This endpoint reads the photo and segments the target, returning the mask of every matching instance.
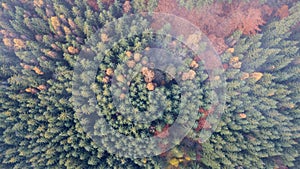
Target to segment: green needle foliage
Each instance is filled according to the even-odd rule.
[[[296,25],[300,22],[300,3],[296,2],[290,10],[289,16],[281,20],[274,18],[263,27],[261,33],[251,36],[245,36],[236,31],[227,41],[236,41],[233,52],[225,52],[221,57],[226,78],[214,81],[209,77],[209,73],[204,67],[204,63],[200,61],[195,64],[193,60],[196,54],[176,39],[167,35],[156,34],[148,29],[152,23],[140,16],[131,21],[129,25],[126,19],[132,14],[123,12],[124,1],[116,0],[112,3],[97,0],[93,6],[89,0],[36,0],[32,1],[2,0],[0,11],[0,71],[0,168],[169,168],[278,168],[284,166],[292,168],[299,166],[300,114],[300,68],[299,29]],[[204,119],[215,111],[224,111],[213,103],[218,97],[212,88],[221,86],[226,81],[227,86],[226,99],[226,108],[223,116],[210,120]],[[146,158],[128,158],[112,153],[116,150],[128,150],[128,154],[133,153],[150,154],[150,150],[159,148],[163,149],[170,143],[178,144],[174,148],[160,155]],[[163,139],[158,148],[155,144],[146,145],[123,141],[121,135],[129,136],[137,140],[152,137],[175,137],[170,139]],[[175,122],[184,126],[187,120],[192,126],[184,140],[179,140],[169,130]],[[151,59],[150,53],[152,48],[161,48],[177,56],[184,62],[183,66],[168,62],[170,55],[160,55]],[[144,2],[138,0],[130,2],[134,11],[153,11],[158,2],[154,0]],[[200,142],[201,134],[210,134],[213,124],[219,124],[211,137],[206,142]],[[170,63],[165,72],[155,68],[161,63]],[[188,7],[194,6],[194,1],[188,1]],[[76,72],[76,67],[86,71]],[[151,118],[151,123],[142,121]],[[109,27],[109,23],[119,23]],[[167,31],[169,24],[161,32]],[[152,105],[160,105],[161,109]],[[111,127],[116,133],[110,132]],[[98,138],[99,143],[93,138]]]
[[[289,10],[293,13],[288,17],[279,21],[274,21],[264,27],[262,33],[249,37],[240,37],[237,43],[234,47],[234,53],[226,53],[221,56],[224,63],[228,63],[229,67],[226,70],[228,85],[228,91],[227,108],[219,127],[208,142],[203,144],[203,154],[207,151],[214,153],[210,156],[206,154],[202,157],[205,164],[213,168],[233,168],[239,166],[245,168],[271,168],[281,166],[279,165],[298,168],[296,162],[299,157],[299,95],[298,89],[299,87],[299,58],[299,39],[294,39],[295,33],[290,31],[299,20],[299,3]],[[233,62],[242,62],[241,68],[236,67]],[[246,117],[241,116],[245,113]],[[216,162],[217,166],[212,161]]]

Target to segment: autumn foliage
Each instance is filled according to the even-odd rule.
[[[248,3],[240,1],[235,1],[231,3],[220,3],[218,2],[211,5],[204,6],[200,9],[196,9],[189,10],[184,7],[179,6],[176,0],[160,0],[157,7],[155,11],[160,12],[172,14],[183,18],[196,25],[201,31],[205,33],[212,42],[218,53],[224,52],[228,47],[225,43],[224,39],[234,32],[237,29],[241,30],[244,34],[249,35],[255,34],[260,31],[260,26],[265,25],[265,19],[273,13],[273,9],[267,5],[262,5],[257,1],[252,1]],[[159,28],[161,23],[158,18],[158,21],[152,24],[154,28]],[[178,33],[186,32],[183,27],[178,27]]]
[[[199,113],[203,114],[203,116],[199,118],[198,123],[198,125],[196,129],[195,130],[195,131],[199,131],[203,128],[206,129],[210,128],[210,124],[206,121],[206,119],[208,116],[209,115],[213,113],[214,109],[214,108],[209,109],[211,110],[206,110],[203,108],[199,108]]]
[[[91,6],[94,10],[99,11],[100,10],[98,5],[97,0],[87,0],[87,4]],[[102,0],[102,3],[106,5],[110,5],[114,3],[114,0]]]
[[[277,16],[278,16],[282,19],[288,16],[289,14],[289,9],[288,11],[289,7],[287,5],[283,5],[282,7],[277,10],[276,15]]]
[[[99,8],[96,0],[87,0],[87,4],[91,6],[94,10],[99,11]]]
[[[162,129],[162,131],[161,132],[157,131],[155,131],[154,135],[157,137],[162,138],[166,138],[169,134],[169,127],[171,126],[167,125]]]
[[[130,12],[131,8],[130,1],[125,1],[123,5],[123,9],[124,13],[126,13]]]

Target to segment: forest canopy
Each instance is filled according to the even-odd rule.
[[[297,168],[300,164],[299,146],[300,136],[300,58],[299,43],[300,3],[295,0],[258,1],[218,0],[204,1],[186,0],[36,0],[2,0],[0,10],[0,168],[174,168]],[[153,143],[141,144],[142,140],[155,138]]]

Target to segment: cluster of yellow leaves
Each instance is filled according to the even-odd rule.
[[[128,51],[125,52],[126,56],[130,58],[132,56],[132,52]]]
[[[43,75],[45,73],[43,72],[39,69],[39,68],[35,66],[33,67],[29,65],[22,63],[19,64],[23,67],[23,68],[27,70],[31,70],[36,71],[34,72],[40,75]]]
[[[50,18],[51,24],[53,26],[54,30],[58,30],[60,26],[60,22],[58,17],[56,16],[54,16]]]
[[[12,163],[14,163],[18,160],[14,157],[11,157],[9,161],[7,162]]]
[[[187,156],[183,158],[173,158],[169,160],[169,163],[171,166],[178,167],[180,162],[186,161],[190,161],[192,159],[188,156]]]
[[[140,161],[142,161],[142,163],[146,164],[147,163],[147,159],[145,158],[144,158]]]
[[[146,88],[151,91],[153,91],[155,88],[155,84],[153,83],[147,83],[147,84]]]
[[[260,72],[254,72],[250,74],[250,78],[256,79],[254,80],[256,81],[260,80],[263,76],[264,75]]]
[[[141,58],[142,55],[139,53],[134,53],[134,57],[133,55],[134,59],[134,61],[137,62],[139,62]]]
[[[188,46],[192,48],[196,48],[195,49],[199,47],[199,43],[201,39],[201,33],[196,33],[189,35],[186,41],[187,45]]]
[[[34,72],[40,75],[43,75],[45,73],[43,72],[39,69],[39,68],[35,66],[32,70],[36,71]]]
[[[63,29],[66,35],[67,35],[71,34],[71,30],[66,26],[64,26]]]
[[[107,70],[106,68],[106,75],[111,76],[112,76],[114,72],[112,68],[108,68]]]
[[[57,45],[54,43],[52,43],[51,46],[54,50],[59,51],[61,51],[61,48]]]
[[[22,63],[19,64],[26,70],[28,70],[32,69],[32,66]]]
[[[234,48],[228,48],[227,51],[229,53],[234,53],[235,49],[234,51]]]
[[[60,14],[59,17],[61,20],[61,21],[66,22],[67,22],[66,18],[64,14]]]
[[[76,54],[80,51],[78,49],[72,46],[69,46],[68,48],[68,52],[71,54]]]
[[[37,89],[42,90],[46,90],[48,88],[44,85],[39,85],[37,88]]]
[[[189,70],[189,71],[182,74],[182,80],[186,80],[190,79],[191,80],[195,78],[196,74],[197,73],[193,70]]]
[[[126,96],[123,92],[120,96],[120,99],[123,99],[121,100],[125,99]]]
[[[4,9],[8,10],[9,8],[7,4],[6,3],[2,3],[1,5]]]
[[[190,65],[191,68],[198,68],[199,67],[198,63],[194,60],[193,60]]]
[[[229,65],[234,68],[238,69],[241,68],[242,64],[243,63],[239,61],[239,57],[235,56],[235,57],[230,58]]]
[[[127,63],[127,65],[129,68],[133,68],[135,65],[136,64],[135,61],[131,60],[130,59]]]
[[[10,116],[11,116],[11,112],[7,111],[3,113],[5,114],[3,115]]]
[[[155,89],[155,84],[151,82],[154,80],[155,75],[154,71],[146,67],[144,67],[141,69],[141,73],[143,74],[145,82],[147,83],[146,88],[151,91]]]
[[[13,45],[13,41],[12,43],[11,39],[7,38],[3,38],[3,42],[5,46],[10,47],[14,46]]]
[[[144,67],[141,69],[142,74],[144,75],[144,79],[147,83],[151,83],[152,81],[153,80],[154,80],[155,75],[154,71],[149,69],[150,68]]]
[[[34,0],[33,4],[34,4],[35,7],[42,7],[44,3],[43,0]]]
[[[38,91],[34,88],[28,87],[30,88],[26,88],[25,91],[29,93],[36,94],[37,92]]]
[[[121,82],[125,82],[125,77],[123,75],[119,75],[116,77],[117,81]]]
[[[52,58],[56,58],[57,57],[57,53],[53,51],[50,51],[50,50],[46,53],[48,57],[49,56]]]
[[[14,48],[17,49],[21,49],[26,47],[25,42],[21,39],[13,39],[14,44]]]
[[[5,36],[3,37],[7,37],[11,35],[15,35],[13,34],[7,30],[2,29],[1,31],[0,29],[0,33],[3,35]],[[16,36],[11,36],[14,37]]]
[[[76,27],[76,25],[74,21],[70,18],[68,18],[68,23],[72,29],[75,29]]]
[[[106,76],[103,77],[102,82],[105,83],[109,83],[111,75],[112,77],[114,73],[114,72],[112,68],[108,68],[107,70],[106,68],[105,74],[106,72]],[[117,80],[120,81],[120,78],[119,80],[117,76]]]
[[[25,89],[25,92],[33,94],[35,94],[39,91],[37,90],[43,91],[41,90],[45,90],[48,88],[46,86],[42,84],[43,85],[39,85],[39,86],[35,88],[31,87]]]
[[[248,116],[244,113],[241,113],[240,112],[239,117],[243,119],[247,117]]]
[[[110,39],[108,39],[108,35],[103,33],[103,34],[100,35],[101,40],[102,42],[106,42]]]
[[[104,76],[106,77],[103,77],[102,82],[105,83],[109,83],[109,79],[110,80],[108,76]]]
[[[241,78],[239,79],[244,80],[250,78],[252,78],[256,81],[260,80],[263,76],[263,73],[259,72],[255,72],[248,74],[250,73],[244,72],[243,71]]]
[[[291,109],[295,108],[295,104],[293,103],[286,103],[285,105],[284,103],[284,107]]]

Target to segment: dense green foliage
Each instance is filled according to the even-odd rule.
[[[299,22],[299,4],[290,10],[294,13],[284,20],[272,22],[265,27],[261,34],[258,34],[252,37],[242,37],[237,42],[234,53],[226,53],[221,57],[224,63],[229,63],[229,67],[226,71],[228,94],[227,108],[220,126],[219,131],[216,131],[209,142],[203,144],[204,147],[211,147],[209,151],[219,155],[207,156],[203,156],[203,161],[212,167],[223,166],[227,166],[232,169],[235,166],[245,166],[253,168],[273,168],[276,161],[290,167],[298,167],[294,163],[299,155],[299,85],[299,39],[294,38],[295,34],[290,32],[294,24]],[[234,55],[238,57],[238,62],[242,63],[241,68],[236,67],[232,64]],[[253,72],[262,72],[262,77],[258,80],[251,79],[251,74],[254,76]],[[244,113],[248,116],[244,119],[239,117],[239,113]],[[235,37],[239,37],[237,32]],[[216,161],[215,165],[211,161]],[[234,36],[229,39],[233,40]]]
[[[210,87],[218,84],[212,84],[202,62],[198,61],[197,66],[190,66],[194,53],[183,44],[172,45],[175,39],[157,34],[152,34],[148,27],[152,23],[137,17],[131,25],[124,21],[128,15],[123,13],[122,5],[123,1],[116,0],[110,5],[97,1],[99,11],[90,6],[86,0],[58,0],[12,1],[2,0],[0,15],[1,42],[0,55],[0,168],[164,168],[178,166],[184,168],[273,168],[283,166],[294,168],[300,165],[299,145],[300,135],[300,69],[299,28],[294,26],[300,22],[300,3],[295,3],[290,10],[290,15],[282,20],[275,18],[263,27],[261,33],[249,37],[236,32],[226,40],[230,42],[235,41],[234,51],[226,51],[221,57],[227,82],[226,107],[217,129],[207,141],[201,144],[199,139],[200,129],[210,131],[210,126],[200,126],[202,117],[213,109],[219,109],[213,105],[213,92]],[[193,128],[179,145],[160,156],[138,159],[125,158],[112,153],[110,143],[119,148],[136,146],[121,139],[114,140],[115,136],[103,137],[100,144],[91,139],[90,135],[101,136],[110,134],[104,126],[106,122],[119,133],[136,138],[156,136],[163,137],[178,116],[183,117],[192,124]],[[182,67],[170,67],[173,76],[150,67],[152,63],[148,60],[147,50],[158,47],[179,55],[186,65]],[[153,118],[153,114],[131,115],[135,111],[145,111],[155,104],[148,99],[152,90],[162,92],[162,96],[153,100],[166,106],[166,110],[156,114],[160,118]],[[119,106],[125,116],[121,116],[113,104],[114,99],[123,97],[123,92],[128,92],[129,102]],[[133,11],[153,11],[156,1],[147,1],[153,5],[139,7],[140,1],[132,1]],[[94,95],[104,119],[90,121],[94,116],[89,113],[96,111],[92,100],[88,99]],[[144,67],[147,71],[137,74],[129,86],[124,75],[131,75],[133,70]],[[134,120],[142,120],[147,117],[156,119],[150,124],[146,123],[134,124]],[[187,89],[183,90],[174,78],[178,73],[182,79]],[[182,78],[182,70],[198,74],[193,79],[189,73],[186,78]],[[184,103],[186,108],[184,116],[180,116],[180,101]],[[169,55],[164,55],[157,58],[162,60],[152,61],[156,64],[163,63]],[[112,21],[118,24],[103,30],[103,26]],[[145,79],[145,74],[154,72],[155,76],[150,80]],[[92,128],[89,132],[83,126],[88,124]],[[82,68],[83,72],[76,72],[75,68]],[[81,57],[90,56],[91,52],[93,57],[87,59]],[[185,95],[191,98],[182,101]],[[160,111],[152,107],[152,112]],[[108,50],[106,44],[113,47]],[[96,72],[88,71],[96,68]],[[115,92],[109,91],[111,86]],[[113,33],[115,39],[110,39]],[[89,114],[91,118],[85,119]],[[169,28],[163,28],[162,32]],[[197,84],[196,88],[191,84]],[[123,83],[112,83],[118,81]]]

